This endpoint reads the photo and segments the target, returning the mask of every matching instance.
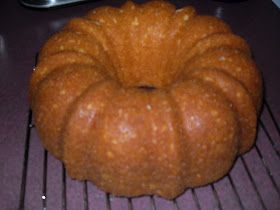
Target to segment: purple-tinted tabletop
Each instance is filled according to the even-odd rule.
[[[92,1],[86,4],[46,10],[36,10],[23,7],[16,1],[3,0],[0,7],[0,174],[0,209],[7,210],[24,209],[28,210],[43,209],[55,210],[60,209],[77,210],[81,209],[90,210],[130,210],[134,210],[204,209],[208,210],[215,209],[280,209],[280,132],[279,128],[280,116],[280,99],[279,95],[280,85],[279,79],[280,75],[280,9],[270,0],[235,1],[235,3],[229,3],[221,1],[199,1],[193,0],[187,1],[177,0],[171,1],[179,7],[187,5],[194,5],[199,13],[218,16],[230,24],[234,32],[245,38],[251,46],[255,60],[263,75],[265,84],[264,106],[260,118],[256,144],[251,151],[238,159],[229,174],[214,184],[194,189],[189,189],[176,199],[170,201],[154,196],[145,196],[131,199],[115,197],[98,189],[91,183],[75,181],[68,177],[61,163],[43,149],[36,132],[36,128],[32,127],[32,119],[28,101],[28,83],[35,61],[36,54],[49,36],[60,29],[70,18],[83,15],[90,9],[102,5],[120,5],[125,1]]]

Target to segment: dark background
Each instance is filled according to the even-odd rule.
[[[28,127],[30,116],[28,98],[28,82],[34,66],[36,54],[49,36],[61,28],[70,18],[83,15],[89,10],[101,5],[120,5],[125,1],[93,1],[81,5],[52,9],[37,10],[24,7],[16,1],[2,0],[0,4],[0,209],[9,210],[25,206],[25,209],[41,209],[47,203],[47,209],[84,209],[85,202],[85,209],[126,209],[129,201],[111,196],[99,191],[91,184],[75,182],[66,176],[60,163],[51,156],[44,152],[36,134],[36,130]],[[145,197],[131,200],[135,209],[148,209],[152,206],[158,209],[220,209],[280,209],[279,192],[280,181],[279,156],[280,146],[278,121],[280,123],[280,81],[280,10],[269,0],[236,1],[234,4],[221,1],[199,1],[195,0],[185,1],[173,1],[179,7],[187,5],[194,5],[199,13],[218,16],[231,25],[233,31],[246,39],[251,46],[255,60],[264,77],[265,91],[265,103],[263,112],[260,119],[264,126],[260,126],[257,144],[251,152],[238,160],[230,175],[214,185],[188,191],[174,202],[168,201],[158,198],[149,199]],[[47,202],[42,202],[41,196],[47,190]],[[110,196],[112,203],[107,204]]]

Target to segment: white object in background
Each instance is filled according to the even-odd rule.
[[[20,2],[24,5],[28,7],[37,8],[48,8],[60,6],[71,4],[79,3],[85,1],[89,1],[87,0],[20,0]]]
[[[279,9],[280,7],[280,0],[272,0],[276,5]]]

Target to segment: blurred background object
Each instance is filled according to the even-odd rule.
[[[47,8],[60,6],[72,4],[76,4],[88,1],[90,0],[20,0],[20,2],[24,5],[28,7],[37,8]]]

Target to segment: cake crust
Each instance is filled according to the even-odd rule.
[[[74,179],[91,181],[101,189],[119,196],[136,196],[154,194],[171,199],[181,194],[186,188],[200,186],[216,181],[228,173],[237,156],[248,151],[254,143],[256,133],[257,115],[260,110],[262,99],[262,78],[251,56],[250,48],[244,39],[234,34],[228,24],[217,17],[198,15],[193,6],[178,8],[166,1],[152,1],[142,4],[137,4],[129,1],[119,8],[109,7],[101,7],[90,11],[83,17],[71,19],[61,31],[49,38],[40,51],[37,65],[31,77],[29,96],[37,130],[43,145],[49,152],[64,163],[68,174]]]

